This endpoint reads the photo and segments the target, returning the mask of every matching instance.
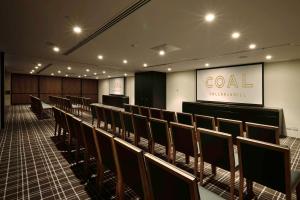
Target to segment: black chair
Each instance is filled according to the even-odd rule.
[[[53,109],[53,112],[55,121],[55,125],[54,136],[59,135],[60,135],[62,126],[61,121],[60,110],[56,107],[51,108]]]
[[[122,136],[120,137],[124,138],[122,135],[123,131],[122,130],[122,126],[121,111],[116,110],[112,109],[111,111],[112,121],[112,133],[117,136]]]
[[[166,156],[169,161],[170,159],[170,150],[171,144],[170,140],[168,124],[167,121],[159,119],[154,118],[150,118],[149,120],[151,133],[152,138],[151,143],[151,149],[150,151],[153,155],[155,152],[155,144],[157,143],[165,147],[166,151]]]
[[[103,123],[104,125],[102,126],[105,127],[105,120],[103,107],[99,106],[95,106],[97,118],[97,127],[99,128],[103,127],[100,125]]]
[[[132,112],[131,105],[127,104],[125,104],[123,105],[125,112],[127,112],[131,113]]]
[[[154,108],[150,108],[150,117],[153,118],[162,119],[162,114],[161,111],[162,113],[161,109]]]
[[[146,175],[145,163],[144,162],[143,151],[139,148],[119,138],[114,138],[114,144],[115,152],[114,150],[116,161],[116,165],[118,174],[117,189],[118,193],[117,195],[118,199],[124,199],[124,188],[125,184],[131,188],[141,199],[150,200],[149,193],[149,187]]]
[[[242,199],[244,198],[244,178],[246,179],[247,191],[247,196],[251,199],[254,195],[252,183],[256,182],[265,186],[286,194],[286,200],[292,200],[292,193],[296,188],[297,199],[300,199],[300,172],[291,170],[290,161],[290,152],[289,148],[278,145],[251,139],[247,138],[237,137],[237,145],[238,149],[240,166],[239,165],[240,175],[240,193],[239,198]]]
[[[131,113],[126,112],[122,112],[121,114],[122,120],[122,125],[123,135],[123,139],[126,139],[126,134],[127,132],[127,137],[130,137],[130,133],[134,133],[133,126],[133,120],[132,118],[133,114]]]
[[[97,119],[97,115],[96,106],[95,105],[91,105],[91,109],[92,121],[92,125],[94,125],[94,120]]]
[[[200,156],[200,184],[203,185],[204,169],[204,162],[211,164],[213,176],[216,174],[216,167],[221,168],[230,172],[230,195],[232,200],[234,199],[235,174],[235,172],[238,168],[238,155],[234,153],[233,145],[232,141],[232,137],[230,134],[204,129],[198,128],[197,130],[199,134]]]
[[[150,116],[150,112],[149,107],[140,106],[140,115],[142,115],[148,118],[148,120]]]
[[[240,136],[243,137],[243,122],[238,120],[234,120],[221,118],[217,118],[217,121],[218,131],[232,135],[233,143],[234,144],[236,145],[236,137]]]
[[[176,116],[175,112],[172,111],[162,110],[162,119],[167,121],[168,123],[173,122],[177,122]]]
[[[195,122],[196,128],[203,128],[211,130],[216,130],[215,125],[215,121],[214,117],[202,115],[198,115],[196,114],[194,115],[195,119]]]
[[[161,200],[165,199],[180,200],[216,200],[224,200],[221,197],[211,192],[199,185],[196,177],[189,173],[173,165],[168,163],[153,155],[147,153],[144,155],[146,164],[147,172],[147,176],[149,180],[149,187],[150,195],[153,200]]]
[[[193,115],[189,113],[185,113],[177,112],[177,119],[178,123],[184,124],[192,126],[194,126],[194,124]]]
[[[82,120],[76,117],[73,117],[71,121],[71,123],[73,127],[73,129],[75,133],[74,137],[76,137],[76,151],[75,155],[76,161],[78,164],[79,160],[80,149],[85,147],[84,138],[84,137],[81,126]]]
[[[175,164],[176,158],[176,152],[178,151],[184,153],[186,158],[186,163],[188,164],[190,160],[189,161],[190,156],[194,157],[194,169],[193,167],[194,175],[197,176],[198,174],[198,167],[199,151],[197,143],[196,135],[194,127],[182,124],[172,122],[170,123],[171,135],[171,141],[173,142],[173,146],[172,150],[173,159],[172,157],[173,164]]]
[[[264,142],[268,142],[274,144],[280,144],[279,137],[279,128],[275,126],[266,125],[254,123],[246,122],[246,134],[248,138],[262,141]]]
[[[148,121],[146,117],[145,116],[133,114],[133,121],[134,139],[134,145],[138,146],[140,139],[140,137],[142,137],[148,140],[148,149],[150,152],[151,148],[151,136]]]
[[[139,106],[135,105],[131,105],[131,109],[133,114],[140,114],[140,111]]]
[[[104,130],[108,131],[112,131],[112,113],[110,108],[103,107],[104,119],[105,123]]]

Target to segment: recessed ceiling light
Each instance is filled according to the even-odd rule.
[[[30,71],[30,75],[31,74],[34,72]]]
[[[173,69],[169,68],[166,70],[170,71]]]
[[[59,69],[58,71],[59,75],[61,72]]]
[[[40,63],[38,63],[37,66],[40,67],[43,65]]]
[[[101,72],[104,74],[107,72],[104,70]]]
[[[69,66],[66,68],[69,70],[73,69]]]
[[[266,58],[267,60],[271,60],[272,59],[272,55],[267,55]]]
[[[77,34],[80,34],[82,31],[81,27],[77,26],[74,26],[73,28],[73,32]]]
[[[233,32],[231,36],[233,39],[238,39],[240,37],[240,33],[238,32]]]
[[[95,73],[92,74],[97,75],[96,71]]]
[[[96,77],[96,79],[99,79],[99,77]]]
[[[86,72],[90,72],[90,69],[86,69]]]
[[[98,59],[101,60],[103,59],[103,55],[98,55]]]
[[[125,73],[124,72],[124,76],[127,76],[129,74]]]
[[[143,67],[147,67],[148,66],[146,62],[145,64],[144,62]]]
[[[35,66],[35,69],[38,69],[38,66]]]
[[[205,63],[205,67],[209,67],[211,65],[209,63]]]
[[[205,21],[207,22],[211,22],[215,20],[215,14],[211,13],[207,13],[205,16]]]
[[[35,72],[34,68],[32,71],[33,72]]]
[[[51,73],[51,76],[54,76],[54,73]]]
[[[81,78],[81,75],[79,75],[78,78]]]
[[[70,75],[67,74],[64,76],[68,77]]]
[[[160,56],[164,56],[165,55],[165,51],[164,50],[160,50],[159,53]]]
[[[249,49],[255,49],[256,48],[256,44],[253,43],[249,45]]]
[[[84,78],[85,77],[88,75],[84,74]]]
[[[128,62],[125,58],[123,61],[124,64],[127,64]]]
[[[111,78],[110,74],[109,76],[108,74],[108,78]]]
[[[60,48],[56,46],[54,46],[53,49],[54,52],[59,52],[60,50]]]

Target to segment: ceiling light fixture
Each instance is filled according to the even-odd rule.
[[[58,71],[59,75],[61,72],[59,69]]]
[[[123,61],[124,64],[127,64],[128,62],[125,58]]]
[[[90,69],[86,69],[86,72],[90,72]]]
[[[148,66],[146,62],[145,64],[144,62],[143,67],[147,67]]]
[[[103,55],[98,55],[98,59],[101,60],[103,59]]]
[[[84,78],[85,77],[88,75],[84,74]]]
[[[95,73],[92,74],[97,75],[96,71]]]
[[[31,74],[34,72],[30,71],[30,75]]]
[[[253,43],[249,45],[249,49],[255,49],[256,48],[256,44]]]
[[[107,72],[104,70],[101,72],[104,74]]]
[[[69,70],[73,69],[69,66],[66,68]]]
[[[110,74],[109,76],[108,74],[108,78],[111,78]]]
[[[67,74],[64,76],[68,77],[70,75]]]
[[[205,63],[205,67],[209,67],[211,65],[209,63]]]
[[[40,63],[38,63],[37,66],[40,67],[43,65]]]
[[[124,73],[125,78],[128,74],[126,73]]]
[[[96,79],[99,79],[99,77],[96,77]]]
[[[81,75],[79,75],[78,78],[81,78]]]
[[[54,52],[59,52],[60,50],[60,48],[56,46],[54,46],[53,49]]]
[[[51,76],[54,76],[54,73],[51,73]]]
[[[205,21],[207,22],[211,22],[215,20],[215,14],[211,13],[207,13],[205,16]]]
[[[272,59],[272,55],[267,55],[266,58],[267,60],[271,60]]]
[[[238,32],[233,32],[231,36],[233,39],[238,39],[239,38],[241,34]]]
[[[169,68],[166,70],[170,71],[173,69]]]
[[[165,51],[164,50],[160,50],[159,53],[160,56],[164,56],[165,55]]]
[[[38,69],[38,66],[35,66],[35,69]]]
[[[80,34],[82,31],[81,27],[77,26],[74,26],[73,28],[73,32],[77,34]]]

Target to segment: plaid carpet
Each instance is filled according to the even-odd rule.
[[[52,118],[44,120],[37,120],[35,116],[30,110],[28,106],[11,106],[7,117],[5,130],[1,130],[0,137],[0,199],[115,199],[115,177],[109,170],[105,175],[104,188],[100,193],[95,186],[95,180],[94,176],[86,181],[86,177],[83,176],[83,163],[75,164],[74,155],[69,155],[66,151],[65,146],[54,135],[54,121]],[[229,198],[229,172],[218,169],[217,174],[214,178],[206,177],[204,183],[206,188],[227,199]],[[300,169],[299,158],[300,160],[300,139],[288,137],[280,140],[281,144],[291,147],[291,165],[292,169]],[[258,184],[254,184],[254,191],[258,199],[284,199],[285,195]],[[178,154],[176,164],[186,170],[191,171],[193,164],[193,158],[188,166],[184,164],[185,158],[182,154]],[[126,199],[132,199],[136,197],[133,191],[126,187]],[[165,151],[164,147],[158,146],[156,148],[159,157],[163,157]],[[236,172],[235,186],[236,190],[236,199],[238,199],[238,187],[239,181],[238,172]],[[84,113],[83,119],[91,123],[91,117],[89,113]],[[211,171],[209,165],[205,165],[205,174],[209,175]],[[141,144],[142,149],[146,147],[146,141],[142,139]],[[95,167],[91,167],[91,173],[95,173]],[[294,194],[292,199],[297,199]]]

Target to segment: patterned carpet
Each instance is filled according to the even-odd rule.
[[[115,183],[115,177],[108,171],[105,175],[104,188],[100,193],[95,187],[95,179],[92,178],[87,181],[81,181],[84,179],[82,162],[76,166],[74,156],[70,155],[65,151],[65,147],[54,135],[54,121],[52,118],[44,120],[37,120],[35,116],[30,110],[28,106],[13,106],[9,108],[5,129],[1,130],[0,137],[0,199],[114,199]],[[227,199],[229,198],[229,173],[218,168],[217,176],[212,179],[207,176],[205,180],[205,188],[210,190]],[[288,138],[281,139],[281,144],[291,147],[291,165],[292,169],[300,169],[299,158],[300,160],[300,139]],[[285,195],[282,194],[258,184],[254,184],[254,191],[258,199],[284,199]],[[183,164],[185,160],[184,155],[179,155],[179,159],[177,159],[177,165],[190,171],[193,165],[192,158],[189,165]],[[136,198],[134,192],[127,188],[126,191],[126,199],[131,199]],[[239,181],[238,172],[236,172],[235,186],[236,190],[236,199],[238,199],[238,185]],[[164,147],[158,146],[156,149],[161,157],[164,151]],[[87,112],[83,116],[84,120],[91,122],[91,117]],[[205,165],[205,174],[210,175],[210,165]],[[142,147],[146,147],[145,141],[142,141]],[[93,166],[90,172],[95,172]],[[294,194],[292,199],[296,199]]]

